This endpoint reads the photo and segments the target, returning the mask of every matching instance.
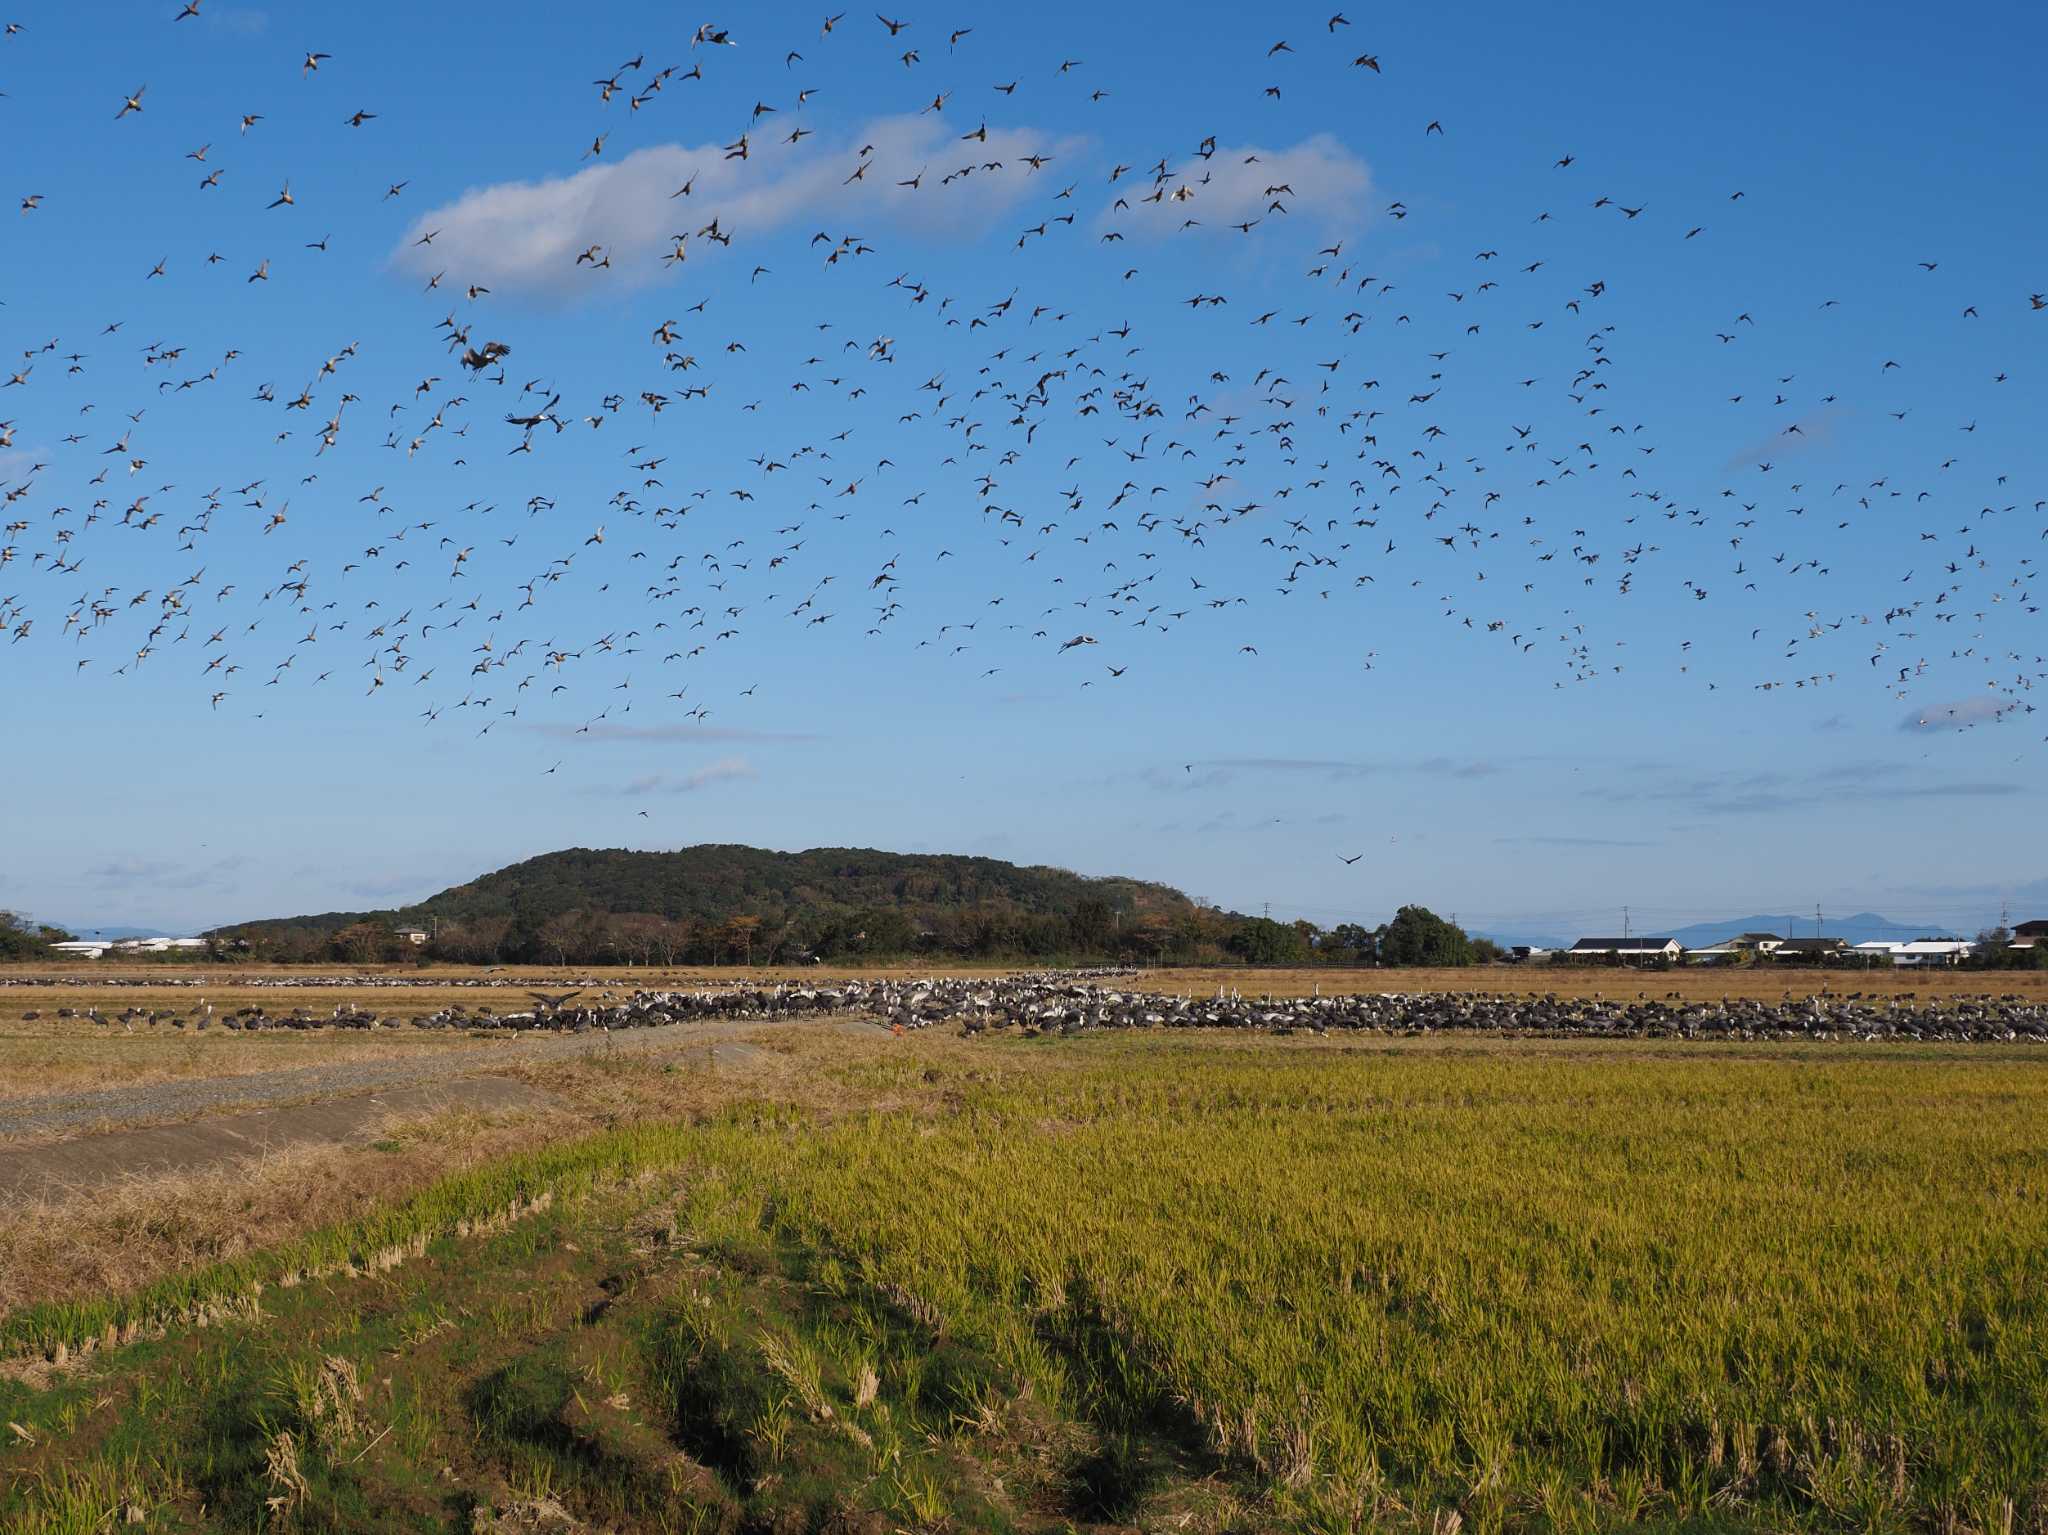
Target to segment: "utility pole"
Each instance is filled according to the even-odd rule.
[[[1815,919],[1816,925],[1815,938],[1818,939],[1823,936],[1822,929],[1822,913],[1820,903],[1817,901],[1815,911]]]
[[[1270,901],[1262,903],[1262,915],[1265,920],[1270,920]]]
[[[1630,931],[1630,909],[1626,904],[1624,907],[1623,938],[1626,939],[1631,936]]]

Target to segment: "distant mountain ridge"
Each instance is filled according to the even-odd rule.
[[[1816,933],[1812,916],[1758,915],[1696,923],[1672,929],[1655,929],[1637,924],[1638,935],[1673,937],[1688,949],[1712,946],[1744,933],[1771,933],[1781,937],[1812,938]],[[1823,916],[1824,937],[1839,937],[1851,944],[1873,941],[1910,941],[1921,938],[1952,938],[1963,936],[1944,928],[1901,923],[1874,913],[1865,912],[1838,919]],[[1576,938],[1519,931],[1476,933],[1507,948],[1526,944],[1549,949],[1569,948]],[[1588,931],[1575,937],[1610,937],[1614,933]]]
[[[335,931],[367,918],[420,926],[504,919],[539,922],[571,912],[644,913],[674,920],[723,921],[745,914],[785,920],[825,912],[890,909],[909,915],[991,907],[1034,916],[1071,916],[1086,902],[1099,902],[1117,916],[1178,915],[1194,909],[1186,895],[1162,884],[1115,876],[1094,877],[1045,866],[1021,866],[990,858],[831,847],[786,854],[737,845],[708,844],[666,852],[569,849],[523,861],[399,908],[317,914],[228,924],[216,930],[251,935],[290,927]]]
[[[1841,918],[1829,918],[1823,912],[1821,930],[1817,935],[1813,916],[1766,915],[1695,924],[1671,930],[1667,933],[1687,948],[1708,947],[1747,932],[1772,933],[1782,937],[1839,937],[1852,944],[1876,941],[1911,941],[1923,938],[1951,938],[1961,936],[1947,929],[1900,923],[1874,913],[1864,912]]]

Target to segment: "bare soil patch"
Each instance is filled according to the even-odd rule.
[[[562,1100],[530,1084],[506,1077],[478,1076],[325,1099],[296,1106],[76,1137],[44,1144],[0,1146],[0,1200],[59,1196],[118,1181],[198,1171],[305,1146],[384,1138],[407,1119],[461,1109],[484,1113],[563,1108]]]

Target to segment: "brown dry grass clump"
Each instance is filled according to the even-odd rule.
[[[163,1275],[260,1250],[309,1230],[353,1219],[439,1177],[592,1127],[581,1115],[536,1113],[482,1115],[464,1110],[391,1125],[375,1143],[292,1147],[214,1169],[136,1178],[73,1193],[17,1199],[0,1212],[0,1315],[32,1303],[87,1291],[126,1295]]]
[[[238,1076],[310,1066],[392,1059],[413,1059],[494,1044],[516,1049],[516,1035],[479,1041],[460,1034],[403,1030],[351,1031],[267,1031],[242,1034],[215,1027],[203,1033],[139,1027],[134,1033],[104,1028],[82,1019],[58,1020],[47,1016],[30,1024],[16,1018],[0,1020],[0,1101],[167,1081]]]
[[[292,1147],[213,1169],[137,1178],[59,1196],[17,1200],[0,1208],[0,1316],[31,1303],[89,1291],[124,1296],[163,1276],[273,1246],[300,1234],[348,1222],[447,1176],[505,1156],[626,1124],[701,1120],[742,1102],[773,1102],[832,1116],[849,1109],[895,1110],[943,1101],[944,1091],[915,1076],[878,1082],[874,1071],[897,1042],[878,1029],[870,1040],[844,1028],[789,1026],[742,1037],[680,1043],[670,1051],[604,1053],[509,1064],[508,1074],[561,1099],[562,1109],[485,1113],[465,1109],[387,1121],[374,1142]],[[945,1056],[970,1049],[960,1040],[931,1040],[927,1046]]]

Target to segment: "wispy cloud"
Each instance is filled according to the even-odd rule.
[[[1418,766],[1422,772],[1464,779],[1491,777],[1504,770],[1498,765],[1488,760],[1476,760],[1461,762],[1442,757],[1434,757],[1423,760]]]
[[[985,141],[962,142],[958,115],[935,114],[877,118],[849,138],[786,144],[790,124],[771,117],[756,124],[745,160],[717,142],[656,145],[563,176],[478,187],[418,218],[391,256],[397,269],[423,277],[439,271],[498,291],[577,295],[602,293],[607,285],[643,286],[677,269],[663,264],[678,235],[689,235],[687,261],[716,260],[722,247],[698,234],[715,220],[739,250],[792,223],[838,235],[885,225],[931,238],[974,239],[1028,195],[1053,196],[1052,170],[1034,172],[1024,161],[1030,155],[1072,158],[1083,144],[1029,128],[989,128]],[[575,259],[594,245],[605,248],[612,266],[595,272]],[[687,182],[693,189],[688,197],[672,196]],[[847,179],[864,163],[868,167],[857,181]]]
[[[1145,769],[1140,776],[1152,789],[1192,789],[1221,787],[1243,778],[1272,777],[1313,778],[1328,782],[1352,781],[1378,775],[1423,773],[1440,778],[1467,780],[1492,776],[1506,770],[1499,764],[1481,758],[1463,761],[1441,756],[1409,760],[1379,760],[1250,756],[1200,759],[1173,767],[1156,766]]]
[[[659,794],[680,794],[694,792],[720,783],[752,780],[758,777],[757,770],[743,757],[733,756],[724,758],[680,777],[659,773],[644,776],[627,783],[620,792],[629,797]]]
[[[1496,845],[1506,846],[1523,845],[1568,848],[1592,848],[1601,849],[1644,848],[1659,845],[1650,841],[1563,835],[1521,835],[1495,838]]]
[[[1198,230],[1234,234],[1231,226],[1257,219],[1292,226],[1303,221],[1325,230],[1355,230],[1365,224],[1372,195],[1372,177],[1367,164],[1330,134],[1320,133],[1284,149],[1242,144],[1221,149],[1180,168],[1156,188],[1149,177],[1125,178],[1097,218],[1098,228],[1157,238],[1179,232],[1193,219]],[[1288,210],[1284,216],[1272,209],[1275,201]],[[1162,186],[1165,194],[1156,201],[1148,200]]]
[[[256,36],[267,32],[269,24],[268,12],[252,7],[219,6],[202,12],[206,24],[214,30],[240,36]]]
[[[2015,922],[2048,916],[2048,876],[2036,876],[2007,883],[1941,884],[1909,884],[1898,887],[1898,894],[1903,898],[1943,912],[1995,913],[2001,906],[2010,905]]]
[[[236,855],[201,863],[192,863],[127,856],[112,859],[84,870],[82,878],[89,884],[104,889],[128,892],[226,888],[236,882],[236,875],[250,862],[246,856]]]
[[[1725,471],[1772,463],[1833,447],[1836,427],[1848,414],[1841,406],[1827,406],[1821,410],[1785,423],[1754,443],[1732,454],[1722,467]]]
[[[1983,723],[1995,723],[2020,706],[2012,700],[1985,696],[1974,696],[1944,704],[1926,706],[1910,713],[1900,723],[1900,730],[1910,733],[1925,733],[1961,729]]]
[[[1213,758],[1200,762],[1196,766],[1222,770],[1240,770],[1265,773],[1298,773],[1330,777],[1363,776],[1372,772],[1383,770],[1383,766],[1355,760],[1276,757]]]
[[[802,743],[821,739],[815,734],[749,728],[683,724],[637,726],[603,723],[580,725],[563,722],[538,722],[523,727],[531,732],[551,739],[649,743],[705,742]]]
[[[1904,769],[1892,764],[1846,764],[1806,776],[1771,772],[1714,775],[1584,790],[1583,795],[1610,805],[1634,803],[1675,804],[1706,815],[1752,815],[1853,804],[1926,800],[2003,797],[2024,792],[2021,784],[1998,781],[1900,782]]]
[[[398,875],[368,878],[343,883],[341,889],[348,895],[356,899],[370,901],[382,901],[389,898],[429,893],[459,881],[431,876],[411,875]]]

